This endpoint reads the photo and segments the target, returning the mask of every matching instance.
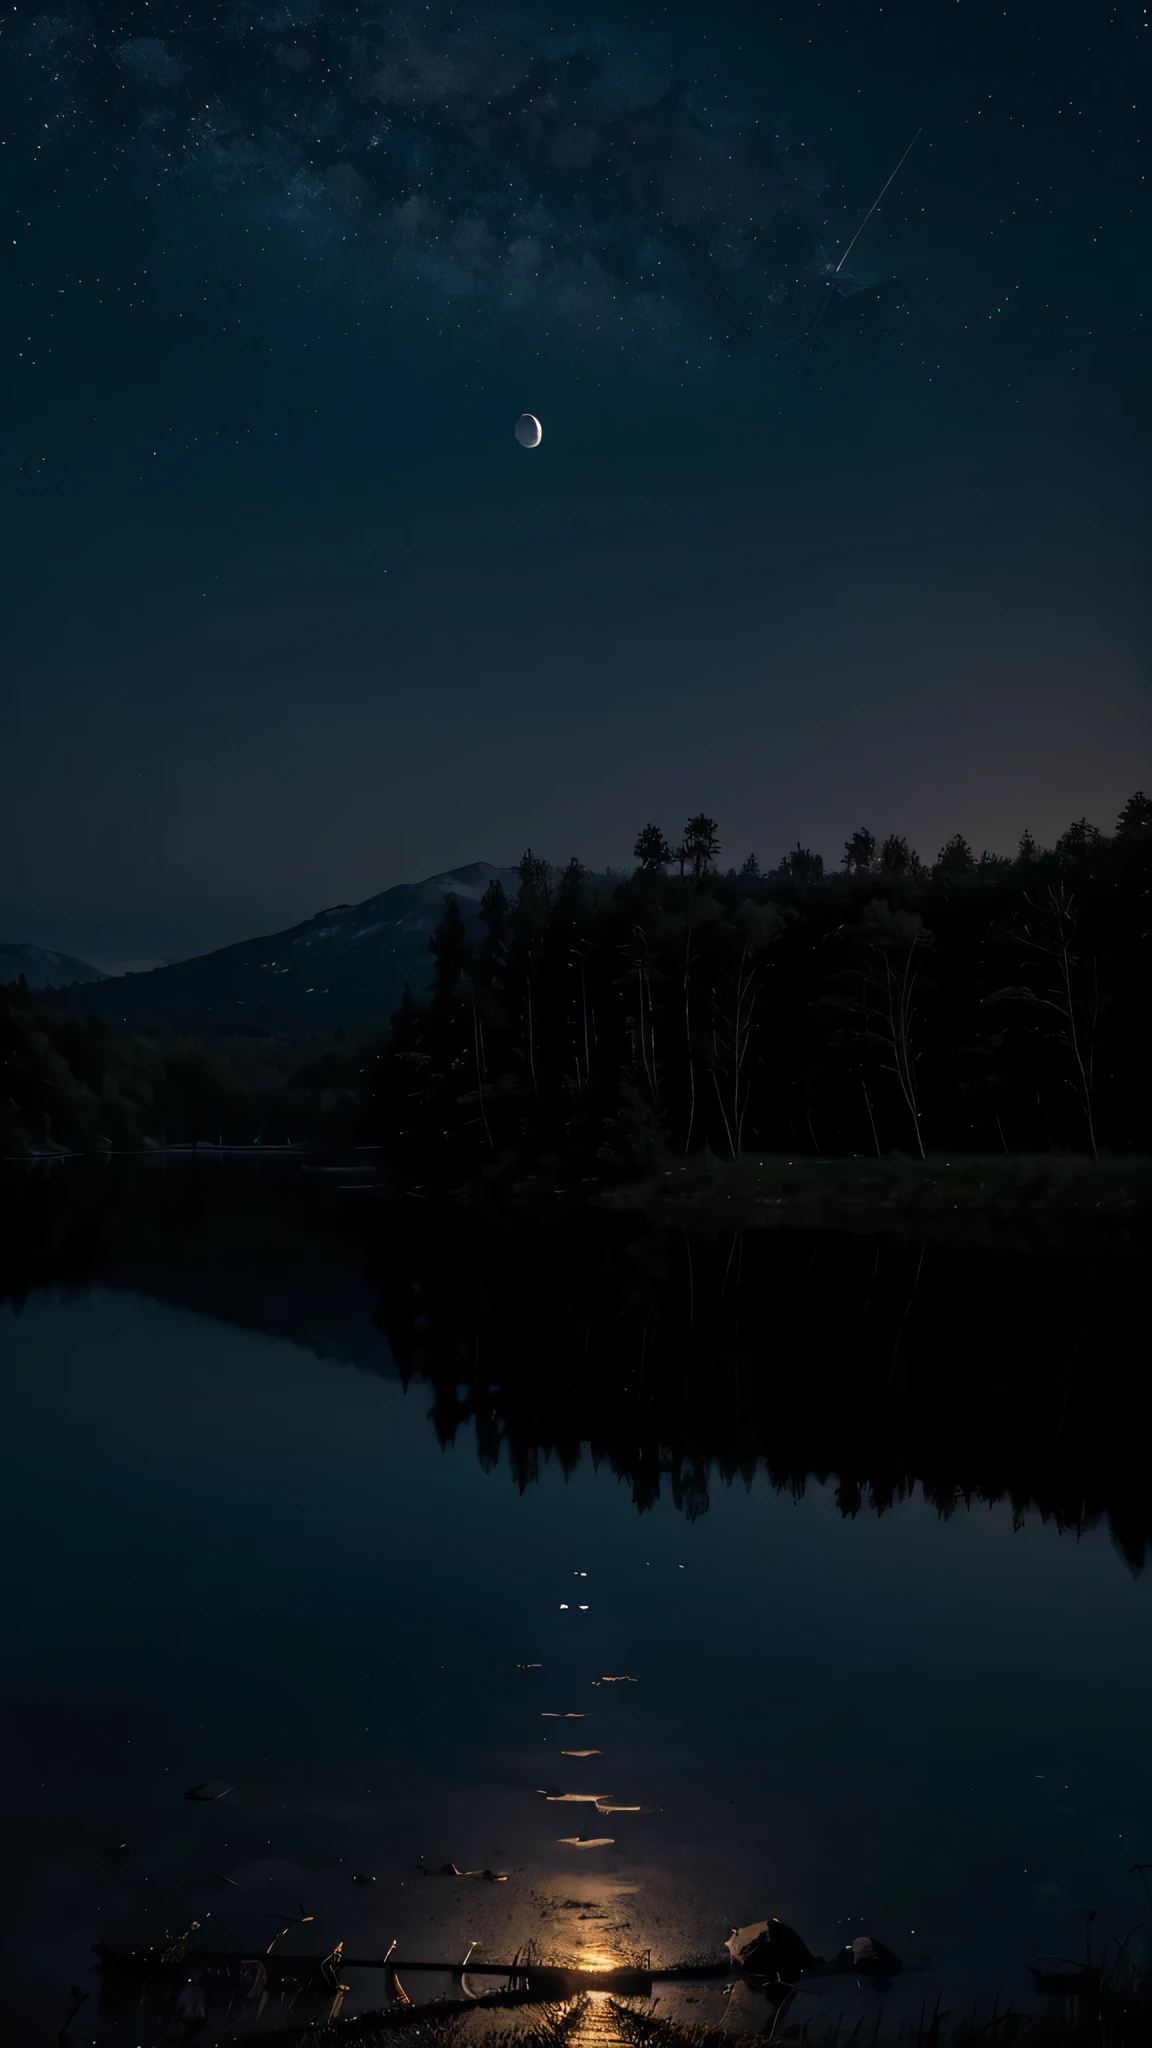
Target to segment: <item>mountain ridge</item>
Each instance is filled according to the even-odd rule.
[[[58,990],[78,984],[96,984],[108,978],[101,969],[86,961],[59,951],[22,942],[0,942],[0,988],[18,982],[22,974],[30,989],[47,989]]]
[[[479,903],[490,882],[500,880],[511,900],[519,887],[517,869],[474,860],[414,883],[401,883],[355,904],[333,904],[298,924],[140,974],[127,974],[69,990],[70,1006],[131,1027],[185,1032],[315,1030],[384,1026],[399,1003],[406,983],[422,995],[433,972],[428,943],[448,896],[456,896],[469,933],[479,930]]]

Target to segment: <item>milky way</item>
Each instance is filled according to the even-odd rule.
[[[76,150],[78,132],[163,185],[197,180],[269,230],[302,230],[317,242],[352,242],[365,282],[478,314],[537,318],[628,341],[645,337],[724,349],[785,329],[821,262],[822,176],[801,132],[782,134],[779,117],[703,61],[703,44],[594,22],[548,28],[529,16],[445,8],[376,9],[311,0],[292,6],[71,8],[16,18],[4,30],[9,72],[48,157]]]
[[[830,859],[861,821],[935,847],[956,831],[991,848],[1115,813],[1146,750],[1149,209],[1145,15],[1084,0],[647,0],[491,1],[487,0],[13,0],[0,14],[0,352],[5,366],[0,934],[90,959],[203,951],[479,855],[506,864],[524,849],[618,866],[648,817],[670,832],[703,807],[735,859],[803,842]],[[526,409],[545,425],[531,456],[512,437]]]

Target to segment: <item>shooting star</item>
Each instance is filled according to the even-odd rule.
[[[875,200],[861,221],[856,231],[832,273],[833,278],[838,276],[852,249],[909,155],[915,146],[923,131],[921,126],[916,133],[907,147]],[[828,301],[827,296],[813,325],[813,331]]]
[[[869,209],[836,267],[834,275],[838,274],[856,241],[892,183],[923,131],[921,127],[917,132],[903,154],[894,170],[878,195],[877,199]]]

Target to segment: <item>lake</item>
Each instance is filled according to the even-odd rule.
[[[650,1952],[654,1966],[715,1953],[733,1926],[778,1913],[824,1955],[867,1930],[905,1960],[889,2009],[1028,1997],[1030,1957],[1084,1953],[1080,1910],[1097,1909],[1092,1953],[1148,1912],[1131,1865],[1152,1857],[1152,1578],[1137,1570],[1132,1464],[1145,1450],[1111,1406],[1098,1444],[1078,1422],[1037,1465],[1055,1488],[1017,1484],[986,1406],[981,1426],[998,1482],[941,1476],[941,1451],[901,1450],[877,1514],[866,1467],[820,1466],[802,1445],[756,1464],[773,1413],[796,1438],[798,1411],[755,1401],[769,1363],[718,1380],[719,1274],[747,1316],[731,1245],[688,1247],[693,1325],[708,1340],[696,1378],[683,1374],[678,1254],[627,1247],[628,1289],[603,1256],[587,1267],[588,1330],[557,1280],[551,1324],[541,1258],[505,1219],[470,1259],[433,1212],[348,1239],[328,1210],[301,1223],[292,1198],[231,1200],[224,1228],[210,1190],[188,1206],[166,1194],[121,1208],[113,1242],[60,1233],[0,1319],[7,1420],[0,1503],[7,1644],[3,1681],[4,2001],[20,2042],[55,2041],[75,1985],[92,1990],[68,2041],[178,2039],[150,2021],[99,2019],[91,1943],[144,1944],[199,1919],[220,1947],[261,1948],[306,1909],[282,1947],[461,1960],[471,1942],[496,1961],[521,1949],[602,1966]],[[931,1275],[902,1249],[868,1347],[861,1290],[876,1247],[840,1250],[842,1385],[877,1371],[906,1420],[937,1352],[956,1388],[956,1333],[918,1320],[933,1288],[990,1287],[987,1264]],[[599,1420],[559,1427],[575,1354],[597,1394]],[[1069,1350],[1090,1388],[1106,1366],[1071,1312]],[[939,1439],[973,1440],[972,1416],[948,1394]],[[351,1970],[348,2011],[380,2002],[380,1978]],[[444,1864],[508,1872],[507,1883],[421,1875]],[[997,1327],[1016,1330],[1005,1272],[996,1276]],[[777,1242],[771,1258],[801,1270],[811,1251]],[[1081,1484],[1087,1504],[1075,1527],[1060,1508]],[[181,1795],[215,1780],[233,1788],[213,1802]],[[1109,1327],[1107,1371],[1130,1373]],[[748,1430],[746,1472],[723,1451]],[[1120,1476],[1109,1500],[1108,1432]],[[649,1439],[635,1417],[654,1401]]]

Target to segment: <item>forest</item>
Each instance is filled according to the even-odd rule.
[[[360,1046],[339,1033],[313,1038],[300,1034],[237,1033],[208,1036],[160,1036],[117,1029],[98,1016],[79,1014],[48,992],[33,992],[19,984],[0,990],[0,1158],[17,1159],[44,1154],[116,1152],[203,1143],[286,1145],[337,1141],[354,1133],[359,1119]]]
[[[637,833],[631,874],[609,876],[523,854],[513,896],[493,882],[476,914],[449,895],[430,942],[429,990],[412,992],[373,1037],[260,1033],[168,1038],[124,1031],[19,985],[0,992],[0,1136],[6,1156],[194,1143],[377,1143],[409,1184],[572,1187],[639,1176],[691,1154],[731,1160],[752,1152],[912,1158],[955,1151],[977,1154],[1127,1154],[1152,1152],[1148,1049],[1152,1028],[1148,941],[1152,840],[1152,801],[1137,791],[1108,835],[1080,818],[1047,850],[1024,832],[1015,856],[978,855],[957,835],[927,865],[901,836],[852,831],[836,872],[799,844],[768,872],[752,857],[725,867],[718,822],[697,814],[674,846],[654,823]]]
[[[636,837],[634,875],[608,885],[573,860],[560,870],[525,852],[514,902],[494,883],[481,904],[482,932],[470,938],[458,904],[450,898],[431,941],[435,981],[426,1004],[407,995],[387,1039],[368,1058],[364,1080],[365,1128],[415,1173],[499,1176],[528,1166],[555,1184],[641,1173],[696,1150],[732,1160],[747,1152],[921,1157],[953,1150],[984,1154],[1133,1152],[1149,1149],[1149,887],[1152,874],[1152,800],[1137,792],[1108,836],[1081,818],[1048,850],[1024,833],[1014,858],[974,854],[962,837],[951,838],[928,867],[903,838],[853,831],[836,874],[800,845],[766,874],[754,858],[724,869],[717,822],[694,816],[676,848],[650,823]]]

